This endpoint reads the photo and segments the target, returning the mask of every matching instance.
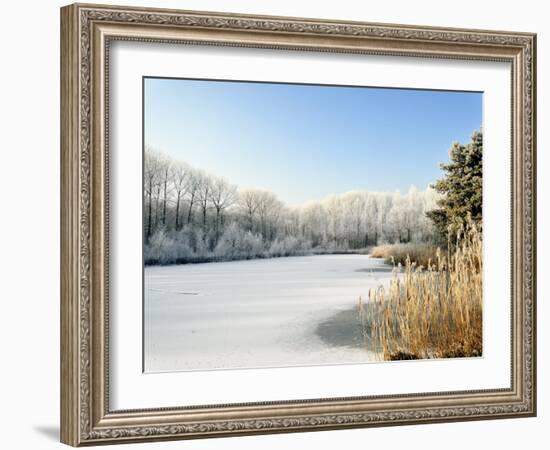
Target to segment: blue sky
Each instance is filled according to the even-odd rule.
[[[282,200],[293,205],[352,190],[387,191],[407,191],[412,184],[421,190],[442,176],[439,163],[447,161],[449,148],[454,141],[467,142],[472,132],[482,126],[482,93],[262,83],[146,78],[144,96],[144,127],[145,143],[201,169],[226,178],[240,187],[253,187],[271,190]]]

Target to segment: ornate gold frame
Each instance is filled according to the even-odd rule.
[[[536,274],[535,69],[536,38],[535,34],[319,20],[76,4],[61,8],[61,441],[73,446],[153,440],[304,431],[357,427],[529,416],[536,414],[536,346],[535,323]],[[108,266],[107,216],[108,156],[107,64],[111,40],[133,40],[316,51],[507,61],[512,65],[512,306],[512,383],[509,389],[278,402],[202,407],[128,411],[110,411],[108,391]]]

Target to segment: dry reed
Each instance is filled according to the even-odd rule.
[[[475,224],[469,224],[448,252],[449,258],[438,251],[434,261],[429,261],[425,267],[420,266],[407,257],[404,265],[398,264],[394,266],[394,274],[388,290],[381,286],[369,292],[368,303],[359,302],[359,309],[364,332],[372,349],[382,355],[384,360],[466,357],[481,356],[482,352],[482,237]]]
[[[384,261],[389,264],[400,264],[404,266],[406,264],[407,258],[410,259],[411,263],[416,263],[417,267],[422,266],[427,267],[430,261],[435,261],[437,257],[438,247],[433,245],[427,244],[406,243],[404,244],[392,244],[376,246],[370,252],[371,257],[378,258],[384,258]]]

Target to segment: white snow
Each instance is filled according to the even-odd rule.
[[[144,359],[146,372],[221,369],[352,363],[365,362],[373,359],[373,355],[363,348],[329,345],[315,334],[317,325],[340,311],[355,307],[361,295],[365,300],[369,289],[389,280],[391,273],[379,270],[385,268],[382,260],[363,255],[322,255],[215,263],[146,267],[144,289]]]

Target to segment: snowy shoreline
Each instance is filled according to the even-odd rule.
[[[250,261],[272,259],[281,258],[319,256],[330,255],[360,255],[369,256],[372,249],[372,247],[368,247],[363,249],[349,250],[323,251],[317,251],[313,250],[309,253],[297,254],[271,255],[266,254],[265,256],[247,257],[228,259],[224,259],[213,255],[209,257],[198,258],[192,261],[185,261],[169,263],[155,263],[145,262],[144,267],[159,267],[179,265],[191,265],[195,264],[218,263],[244,261]]]

